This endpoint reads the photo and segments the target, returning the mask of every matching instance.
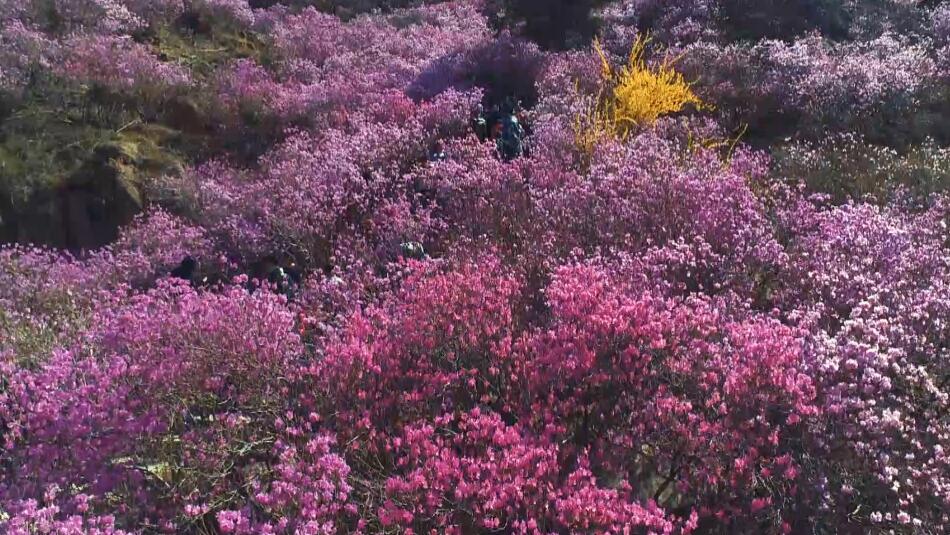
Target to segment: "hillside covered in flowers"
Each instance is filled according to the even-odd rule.
[[[923,0],[0,0],[0,533],[9,534],[621,534],[947,534],[950,520],[950,2]]]

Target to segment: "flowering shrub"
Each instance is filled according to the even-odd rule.
[[[821,144],[809,143],[798,143],[787,146],[776,152],[776,171],[787,177],[805,182],[813,190],[844,197],[851,196],[860,198],[867,195],[875,195],[881,200],[901,196],[907,191],[920,200],[946,190],[945,182],[950,176],[950,156],[946,148],[939,147],[931,141],[902,154],[893,149],[872,145],[859,138],[847,135],[828,137]]]
[[[779,115],[787,125],[801,124],[800,128],[806,135],[819,136],[822,130],[833,128],[840,131],[855,129],[860,133],[873,134],[872,114],[911,114],[931,85],[937,72],[927,50],[921,45],[901,44],[899,36],[885,34],[872,41],[856,43],[834,44],[815,37],[804,38],[791,44],[778,41],[763,41],[751,47],[735,44],[725,46],[709,43],[690,45],[683,59],[683,68],[692,76],[701,77],[696,91],[712,103],[739,115],[738,119],[770,132],[782,133],[782,125],[772,118]]]
[[[618,72],[614,72],[602,50],[598,49],[602,61],[605,78],[615,78],[610,109],[612,128],[625,137],[633,125],[649,125],[662,115],[678,112],[690,104],[701,108],[701,104],[681,74],[673,70],[671,61],[667,59],[654,70],[648,68],[643,56],[647,41],[642,39],[635,43],[626,65]]]
[[[926,212],[914,215],[863,205],[817,210],[813,207],[791,209],[789,224],[802,247],[792,250],[789,296],[803,301],[787,307],[793,321],[809,326],[818,372],[826,386],[826,406],[832,422],[842,426],[840,439],[823,439],[829,464],[839,463],[839,454],[851,459],[833,467],[825,499],[834,510],[869,500],[877,505],[862,512],[869,523],[895,526],[946,522],[939,512],[945,502],[945,469],[942,443],[947,419],[935,415],[947,395],[941,362],[931,356],[942,354],[946,331],[943,318],[948,296],[945,286],[947,229],[945,199]],[[924,272],[935,274],[934,278],[917,276]],[[850,462],[867,463],[859,468]]]
[[[0,103],[0,174],[13,184],[0,190],[0,236],[15,242],[0,247],[0,533],[132,533],[275,534],[408,533],[943,533],[950,530],[950,260],[948,11],[940,4],[888,1],[623,1],[578,3],[539,32],[559,4],[455,0],[441,2],[202,0],[0,0]],[[131,200],[128,220],[100,249],[61,251],[30,243],[30,229],[56,221],[93,228],[121,194]],[[494,136],[513,136],[511,112],[524,130],[519,158],[502,158]],[[644,52],[649,37],[669,59],[653,62]]]
[[[290,371],[286,364],[303,350],[292,333],[293,315],[281,308],[278,298],[263,292],[250,296],[237,288],[221,294],[201,294],[166,284],[153,291],[93,314],[97,332],[68,350],[59,350],[37,368],[12,369],[6,380],[8,396],[3,407],[7,445],[30,445],[20,451],[19,467],[30,467],[16,477],[17,485],[1,489],[5,497],[29,497],[33,488],[40,490],[52,485],[84,487],[103,500],[105,493],[128,499],[131,508],[137,495],[169,485],[185,492],[167,496],[171,503],[153,502],[128,510],[128,514],[163,517],[162,506],[187,504],[199,492],[206,496],[229,491],[197,474],[221,471],[238,459],[266,452],[281,408],[270,404]],[[62,441],[73,444],[67,451],[54,447]],[[271,419],[265,428],[259,420],[269,414]],[[227,323],[224,331],[214,326],[217,321]],[[273,337],[273,332],[284,332],[287,336]],[[46,407],[45,413],[32,410],[40,406]],[[254,406],[254,420],[246,408]]]
[[[29,500],[19,506],[15,516],[10,518],[6,526],[8,533],[22,535],[37,533],[86,533],[98,535],[123,535],[127,532],[114,528],[115,519],[111,516],[96,517],[91,515],[77,514],[66,516],[60,514],[60,507],[56,505],[41,506],[36,500]],[[76,509],[81,512],[88,511],[87,496],[80,495],[75,498]],[[59,494],[59,489],[54,486],[47,491],[44,497],[44,501],[53,502]]]
[[[209,17],[227,19],[239,25],[248,26],[255,22],[255,17],[248,0],[201,0],[195,3],[194,9],[205,12]]]
[[[115,90],[144,89],[161,91],[165,88],[188,84],[190,79],[185,71],[157,60],[143,47],[133,42],[128,38],[97,37],[76,40],[65,43],[69,52],[67,62],[63,67],[65,75],[92,83],[98,83]]]
[[[30,29],[17,19],[4,24],[0,29],[0,42],[4,50],[0,54],[0,88],[9,89],[18,89],[30,83],[32,78],[39,72],[49,68],[53,59],[58,57],[59,51],[55,43],[46,38],[42,33]]]
[[[702,104],[682,75],[673,69],[671,60],[665,59],[662,64],[654,68],[648,67],[644,55],[648,41],[641,36],[633,45],[626,65],[616,72],[599,43],[595,41],[595,49],[601,61],[601,73],[606,87],[576,119],[574,125],[576,143],[588,155],[603,137],[610,136],[626,139],[633,130],[651,125],[661,116],[681,111],[688,105],[702,109]]]
[[[26,8],[36,19],[39,23],[55,33],[66,34],[75,30],[108,33],[126,33],[142,28],[146,23],[123,0],[53,0],[52,2],[30,1],[24,3]]]

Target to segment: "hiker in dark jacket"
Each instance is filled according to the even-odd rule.
[[[196,259],[189,255],[184,258],[178,266],[171,271],[171,276],[180,279],[190,282],[190,283],[194,281],[195,274],[197,270],[198,264]]]
[[[447,159],[447,155],[446,155],[443,141],[437,140],[435,143],[434,147],[429,156],[429,161],[434,162],[443,161]]]
[[[480,114],[473,120],[473,128],[479,140],[483,142],[487,140],[490,133],[488,121],[484,115]]]
[[[525,132],[516,115],[512,113],[505,118],[501,124],[501,131],[500,135],[496,141],[499,152],[506,161],[512,160],[524,154],[524,142]]]
[[[411,242],[406,242],[401,244],[400,249],[401,255],[405,258],[409,258],[417,260],[421,260],[426,259],[427,255],[422,244],[418,242],[413,241]]]

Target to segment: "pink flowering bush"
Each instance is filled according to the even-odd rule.
[[[383,526],[413,526],[424,530],[427,518],[449,533],[469,529],[493,530],[506,525],[516,533],[535,533],[553,529],[609,531],[635,527],[657,533],[687,532],[695,520],[684,523],[666,518],[664,512],[653,503],[642,505],[631,499],[629,489],[608,489],[598,486],[585,461],[563,483],[559,483],[558,448],[545,442],[535,445],[514,426],[506,426],[498,415],[475,409],[456,418],[446,416],[437,418],[433,424],[409,428],[404,437],[393,440],[405,460],[396,471],[407,475],[391,477],[386,484],[386,492],[391,498],[380,510],[380,521]],[[471,511],[472,519],[460,518],[449,504],[464,504],[464,510]]]
[[[290,248],[313,263],[326,262],[339,241],[357,234],[382,256],[388,255],[403,242],[421,239],[435,224],[425,208],[414,205],[416,190],[408,172],[425,161],[432,142],[436,137],[458,135],[464,132],[477,96],[448,90],[431,101],[416,104],[412,100],[390,95],[387,102],[361,110],[366,114],[345,119],[338,127],[324,129],[319,135],[303,130],[288,131],[284,140],[261,158],[256,169],[243,170],[218,162],[194,170],[208,227],[213,229],[248,256],[263,253],[265,248]]]
[[[225,19],[242,26],[251,26],[255,21],[255,16],[252,9],[247,0],[200,0],[193,3],[192,8],[205,13],[206,15],[216,19]]]
[[[8,375],[3,416],[8,447],[18,443],[27,445],[18,464],[25,470],[14,485],[1,489],[6,497],[28,499],[32,488],[78,485],[103,499],[106,492],[130,500],[126,514],[159,520],[168,514],[163,507],[188,505],[199,491],[203,497],[228,490],[227,478],[241,479],[239,473],[228,474],[225,468],[244,456],[266,453],[274,441],[281,407],[271,404],[290,378],[288,363],[303,351],[293,334],[293,314],[281,307],[279,299],[263,291],[251,297],[238,287],[221,294],[202,294],[166,283],[157,289],[93,313],[96,331],[70,349],[58,350],[36,368],[21,368]],[[138,503],[137,496],[169,486],[191,491],[167,496],[172,502]],[[222,471],[227,477],[216,484],[197,474]],[[63,441],[73,444],[69,450],[61,450],[54,445]],[[273,337],[275,330],[288,336]],[[262,428],[260,417],[269,423]]]
[[[190,80],[188,74],[182,69],[157,60],[145,48],[126,37],[114,38],[103,37],[77,39],[64,44],[70,52],[63,68],[63,75],[90,83],[97,83],[114,90],[128,90],[135,89],[160,92],[169,88],[188,84]]]
[[[630,297],[613,293],[618,285],[597,268],[562,268],[547,292],[556,323],[532,341],[528,380],[539,388],[535,417],[547,430],[558,430],[604,474],[636,474],[632,480],[646,487],[639,491],[686,515],[690,511],[721,520],[734,521],[749,515],[779,523],[784,519],[780,508],[773,508],[773,497],[750,489],[749,480],[774,481],[766,486],[779,494],[796,493],[797,462],[793,451],[804,430],[802,423],[820,412],[815,404],[816,385],[804,372],[804,354],[793,332],[772,321],[761,319],[722,323],[715,303],[689,302],[676,307],[634,289]]]
[[[134,31],[144,26],[146,22],[134,12],[127,3],[121,0],[53,0],[53,2],[33,1],[24,2],[26,12],[38,22],[56,33],[65,34],[75,30],[116,34]]]
[[[88,509],[88,495],[78,495],[74,500],[76,509],[80,514],[63,515],[59,506],[55,505],[43,505],[35,500],[29,500],[19,505],[16,514],[8,520],[6,527],[8,533],[22,535],[37,533],[49,534],[72,533],[88,533],[98,535],[121,535],[128,533],[115,528],[113,516],[104,516],[100,517],[84,514]],[[51,486],[44,495],[43,501],[49,503],[54,502],[61,491],[55,486]]]
[[[0,42],[3,46],[3,50],[0,54],[0,88],[5,89],[21,89],[32,82],[37,74],[49,69],[53,60],[59,57],[59,49],[55,42],[48,39],[41,33],[31,29],[18,20],[4,21],[0,29]]]
[[[895,526],[942,523],[947,475],[942,443],[946,434],[946,419],[936,414],[947,395],[941,361],[931,356],[943,354],[946,334],[945,315],[948,294],[945,286],[947,229],[945,199],[928,211],[913,215],[864,205],[792,211],[790,223],[802,248],[792,251],[789,296],[804,300],[788,307],[790,319],[809,328],[813,338],[809,343],[825,387],[830,420],[842,426],[840,442],[824,439],[830,460],[844,455],[825,497],[830,507],[839,510],[873,495],[878,509],[865,511],[871,523]],[[860,469],[849,463],[867,463]],[[935,276],[919,277],[922,272]]]
[[[698,77],[701,71],[705,73],[700,84],[700,95],[734,113],[739,111],[739,119],[767,132],[783,133],[777,117],[788,124],[800,123],[803,133],[818,136],[822,129],[832,128],[872,133],[874,115],[911,114],[933,87],[938,71],[926,46],[900,43],[900,36],[885,34],[871,41],[837,44],[815,37],[803,38],[791,44],[779,41],[762,41],[751,47],[740,44],[721,45],[703,42],[687,46],[683,66]],[[750,82],[740,81],[748,75]],[[709,70],[710,63],[718,66]]]
[[[0,278],[0,533],[55,534],[647,533],[651,534],[940,533],[950,531],[950,170],[948,12],[944,4],[874,0],[529,2],[451,1],[0,0],[0,176],[12,183],[0,195]],[[619,63],[641,42],[645,69],[667,61],[705,104],[632,128],[628,137],[585,139],[578,127],[610,88],[603,61]],[[101,248],[65,251],[32,242],[27,222],[97,223],[124,199],[131,217]]]

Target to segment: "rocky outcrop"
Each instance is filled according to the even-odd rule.
[[[5,241],[40,244],[75,250],[98,248],[111,242],[117,237],[120,228],[142,211],[146,203],[143,193],[144,182],[152,177],[181,172],[181,163],[163,147],[176,132],[160,127],[144,125],[132,128],[116,136],[115,140],[97,145],[89,156],[71,173],[55,184],[33,193],[28,202],[21,206],[0,200],[0,236]]]

